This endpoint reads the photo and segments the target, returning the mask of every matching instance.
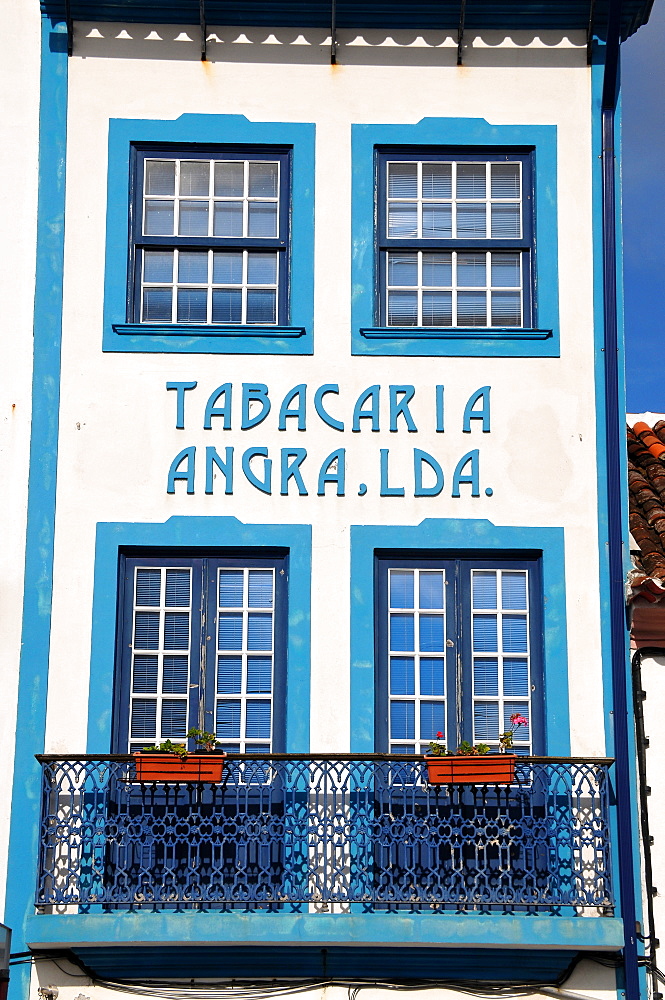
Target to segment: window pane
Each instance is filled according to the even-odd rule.
[[[443,626],[444,620],[442,615],[421,614],[419,625],[420,649],[423,652],[442,652],[444,649],[444,631]]]
[[[248,275],[247,280],[249,284],[276,284],[277,280],[277,254],[256,254],[250,253],[248,256]]]
[[[213,233],[216,237],[230,237],[234,238],[243,236],[243,211],[242,202],[216,202],[214,206]]]
[[[178,282],[206,284],[208,279],[208,252],[193,252],[181,250],[178,256]]]
[[[272,608],[273,604],[273,573],[269,570],[250,570],[248,584],[248,605],[252,608]]]
[[[161,721],[161,739],[177,738],[184,739],[187,731],[187,702],[184,700],[168,700],[162,702]]]
[[[417,197],[417,162],[394,162],[388,164],[388,196],[391,198],[413,198]]]
[[[274,162],[249,162],[249,190],[248,192],[250,197],[261,197],[276,198],[278,193],[278,164]]]
[[[220,739],[236,739],[240,738],[240,702],[235,700],[224,700],[217,703],[216,722],[216,736]]]
[[[522,322],[521,311],[520,292],[495,292],[491,293],[491,319],[492,325],[499,326],[521,326]]]
[[[474,742],[483,741],[483,740],[497,742],[499,735],[499,707],[497,703],[483,702],[477,702],[474,706]]]
[[[417,236],[417,207],[415,204],[391,202],[388,207],[388,236],[394,238],[405,238]]]
[[[388,286],[417,286],[418,282],[418,266],[416,254],[400,254],[388,253]]]
[[[476,652],[497,652],[498,646],[497,617],[494,615],[473,615],[473,650]]]
[[[272,614],[264,614],[250,613],[248,616],[248,630],[247,647],[251,650],[270,650],[272,647]]]
[[[414,651],[415,632],[414,631],[414,616],[406,614],[390,614],[390,649],[397,652],[401,651],[410,652]]]
[[[422,326],[452,326],[452,292],[441,291],[443,292],[424,292],[422,306]]]
[[[458,287],[485,287],[487,283],[486,278],[486,254],[463,254],[461,253],[457,255],[457,283]]]
[[[132,676],[132,693],[157,693],[158,663],[158,656],[135,656],[134,660]]]
[[[145,195],[175,195],[175,161],[145,160]]]
[[[180,194],[187,196],[209,196],[210,163],[201,161],[181,161],[180,168]]]
[[[399,702],[393,701],[390,705],[390,737],[393,739],[415,739],[415,707],[413,702]]]
[[[249,217],[248,222],[248,235],[251,237],[263,237],[268,238],[277,236],[277,203],[250,202],[248,206]]]
[[[493,239],[505,239],[520,238],[521,232],[520,208],[519,204],[492,204],[491,209],[491,234]]]
[[[164,200],[162,201],[145,201],[144,228],[144,235],[172,235],[174,231],[174,203],[171,201]]]
[[[423,238],[438,238],[442,239],[452,237],[452,209],[450,205],[432,205],[424,204],[422,212],[422,234]]]
[[[511,697],[519,696],[528,697],[529,691],[529,677],[528,662],[526,659],[510,658],[505,658],[503,664],[503,681],[504,695]]]
[[[414,608],[414,577],[415,575],[413,570],[392,570],[389,575],[390,585],[390,606],[393,608]]]
[[[457,203],[457,238],[485,238],[486,234],[486,208],[484,203],[480,204],[470,203]]]
[[[242,607],[243,603],[243,580],[244,576],[242,570],[220,570],[219,577],[219,607]]]
[[[136,572],[136,594],[135,603],[139,606],[160,606],[161,569],[138,569]]]
[[[493,287],[512,288],[519,288],[521,285],[521,259],[519,254],[495,254],[494,252],[491,256],[491,284]]]
[[[248,693],[263,693],[267,694],[271,693],[272,687],[272,658],[267,656],[259,657],[255,657],[249,656],[247,662],[247,689]]]
[[[167,607],[188,607],[190,603],[190,572],[186,569],[166,569],[166,586],[165,603]]]
[[[473,606],[476,609],[497,609],[497,575],[496,571],[474,571],[472,574],[472,584]]]
[[[520,167],[519,163],[508,163],[504,164],[496,163],[491,163],[491,194],[492,198],[513,199],[519,199],[520,195]]]
[[[418,323],[418,300],[417,293],[401,292],[390,292],[388,295],[388,325],[403,326],[416,326]]]
[[[452,194],[452,165],[449,163],[423,163],[422,168],[422,194],[423,198],[450,198]]]
[[[186,694],[188,690],[188,658],[181,656],[164,656],[163,668],[162,691],[165,694]]]
[[[242,197],[244,190],[244,163],[241,161],[217,161],[214,166],[214,192],[215,196],[226,197]]]
[[[242,658],[239,656],[229,657],[219,656],[217,664],[217,694],[240,694],[242,689]]]
[[[445,710],[443,702],[421,702],[420,707],[420,738],[424,740],[434,740],[438,731],[444,732],[445,722]]]
[[[390,661],[390,695],[415,695],[415,678],[414,659],[411,657],[392,657]]]
[[[458,293],[457,304],[457,321],[459,326],[485,326],[487,322],[486,303],[486,296],[484,292],[462,291]]]
[[[218,284],[242,284],[243,270],[243,256],[242,252],[213,252],[213,283]]]
[[[146,288],[143,292],[143,320],[156,322],[159,321],[165,321],[170,322],[172,318],[172,288]]]
[[[188,236],[208,236],[208,221],[209,213],[208,202],[190,201],[181,200],[179,208],[179,235]]]
[[[510,715],[518,713],[527,719],[527,726],[522,725],[514,729],[514,740],[529,740],[529,709],[527,701],[506,701],[504,704],[504,716],[503,721],[504,731],[514,726],[510,721]]]
[[[237,650],[242,649],[242,614],[231,614],[228,613],[219,615],[218,626],[218,648],[221,650]]]
[[[135,649],[159,649],[159,629],[160,617],[159,612],[136,612],[135,616],[134,645]]]
[[[146,741],[154,741],[156,737],[156,711],[157,705],[155,699],[133,699],[131,705],[131,715],[130,734],[133,739],[143,739]]]
[[[164,629],[164,649],[189,649],[189,614],[185,612],[168,612],[165,614]]]
[[[270,701],[248,701],[246,711],[246,738],[270,739],[271,735],[271,705]]]
[[[503,571],[501,581],[502,603],[503,609],[518,610],[525,610],[527,607],[527,599],[526,586],[527,578],[526,573],[520,572]]]
[[[174,256],[172,251],[155,251],[145,250],[143,253],[143,280],[146,282],[167,283],[172,281],[173,275],[173,260]]]
[[[425,572],[421,571],[419,578],[419,607],[422,609],[443,609],[444,582],[444,575],[442,571]]]
[[[473,691],[475,696],[498,696],[498,659],[480,659],[476,658],[474,661],[473,672]]]
[[[249,289],[247,293],[247,323],[265,323],[270,324],[275,322],[276,318],[276,292],[273,290],[255,290]]]
[[[207,319],[207,289],[199,289],[179,288],[177,294],[177,320],[184,323],[191,322],[205,323]]]
[[[422,258],[422,284],[426,287],[450,287],[452,284],[452,256],[450,253],[444,254],[433,254],[423,253]]]
[[[444,696],[444,658],[422,658],[420,664],[420,691],[421,695],[430,696]]]
[[[485,199],[486,195],[486,167],[484,163],[469,163],[457,162],[457,189],[456,194],[457,198]]]
[[[503,652],[517,653],[527,653],[527,620],[526,615],[512,615],[503,617],[502,626]]]
[[[213,323],[240,323],[242,320],[242,292],[239,290],[213,290],[212,313],[212,319]]]

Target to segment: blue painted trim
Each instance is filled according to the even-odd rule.
[[[32,947],[48,947],[96,941],[101,945],[177,942],[187,944],[199,942],[251,944],[329,944],[344,943],[400,946],[407,948],[420,945],[441,946],[480,945],[546,949],[614,950],[621,946],[623,935],[622,921],[612,917],[578,918],[500,914],[495,915],[435,913],[429,915],[401,913],[374,914],[244,913],[239,911],[222,914],[191,911],[180,913],[125,911],[105,914],[37,915],[30,918],[27,939]]]
[[[559,357],[559,345],[556,126],[491,125],[482,119],[425,118],[416,125],[352,125],[352,354],[438,356],[520,357],[526,356]],[[376,313],[375,240],[375,147],[379,146],[456,147],[467,151],[474,146],[485,152],[509,148],[534,148],[534,271],[536,330],[551,331],[551,338],[531,341],[528,351],[523,340],[494,338],[488,330],[478,330],[476,339],[424,338],[410,329],[408,339],[394,340],[388,337],[370,343],[362,331],[381,330],[375,324]]]
[[[65,177],[67,93],[67,25],[42,19],[39,133],[39,163],[32,408],[21,659],[19,679],[13,789],[5,913],[5,922],[13,929],[13,949],[20,952],[25,946],[25,921],[34,913],[33,884],[38,848],[41,776],[34,754],[44,747],[51,610],[59,411],[62,319],[62,285],[64,250]],[[10,997],[27,997],[30,965],[12,968]]]
[[[109,146],[103,351],[169,353],[282,354],[307,355],[313,353],[314,280],[314,156],[315,125],[306,123],[254,123],[240,115],[185,114],[173,121],[112,119],[109,123]],[[163,144],[222,144],[292,146],[291,241],[289,327],[243,328],[241,332],[228,331],[224,336],[206,326],[200,337],[192,325],[178,326],[167,334],[159,324],[127,324],[128,250],[131,143],[150,143]],[[302,330],[302,335],[294,335],[293,330]]]
[[[475,552],[488,558],[501,553],[517,560],[521,554],[541,553],[543,605],[543,659],[545,718],[545,741],[548,754],[565,756],[570,754],[570,735],[565,586],[564,533],[562,528],[496,527],[488,520],[431,518],[416,526],[351,526],[351,751],[360,754],[373,752],[375,733],[374,710],[375,661],[374,630],[367,625],[374,620],[374,557],[377,550],[390,551],[393,555],[408,557],[410,553],[440,553],[452,556],[472,556]]]
[[[311,525],[264,525],[244,524],[233,517],[195,517],[175,516],[163,523],[98,523],[97,528],[93,607],[92,642],[88,718],[87,754],[104,754],[110,752],[112,744],[112,712],[116,654],[116,637],[119,549],[136,547],[198,549],[289,549],[286,717],[286,752],[307,752],[309,747],[310,680],[311,537]]]
[[[111,328],[117,335],[148,338],[161,337],[179,337],[185,339],[191,338],[193,345],[199,337],[236,337],[260,339],[265,340],[267,344],[276,339],[303,337],[307,333],[304,327],[250,325],[252,326],[233,326],[194,324],[166,324],[114,323]]]

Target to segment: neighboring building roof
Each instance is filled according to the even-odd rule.
[[[648,414],[649,420],[637,420],[627,427],[629,507],[629,523],[633,544],[631,548],[633,568],[628,575],[629,599],[632,606],[632,638],[635,646],[665,646],[665,419],[653,419],[655,415]]]
[[[541,0],[503,0],[475,0],[465,5],[459,0],[444,0],[406,3],[402,0],[335,0],[335,20],[337,28],[446,29],[458,29],[461,13],[467,31],[513,29],[566,31],[583,30],[603,38],[607,20],[608,0],[552,0],[544,4]],[[67,14],[74,20],[198,24],[200,19],[200,0],[68,0],[41,0],[42,11],[49,16],[64,20]],[[250,26],[330,27],[332,0],[211,0],[204,0],[205,19],[208,25]],[[623,39],[632,34],[648,20],[653,0],[623,0],[621,11],[621,30]]]

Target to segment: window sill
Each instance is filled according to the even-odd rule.
[[[105,333],[103,347],[104,351],[160,353],[297,354],[312,354],[312,335],[302,326],[196,324],[168,323],[113,323]]]
[[[461,356],[514,357],[525,356],[559,357],[558,334],[551,329],[521,328],[377,327],[361,327],[353,337],[352,354],[443,356]]]

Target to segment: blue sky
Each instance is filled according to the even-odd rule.
[[[623,155],[623,208],[627,410],[631,413],[649,411],[665,413],[665,82],[665,0],[655,0],[649,23],[622,45]]]

